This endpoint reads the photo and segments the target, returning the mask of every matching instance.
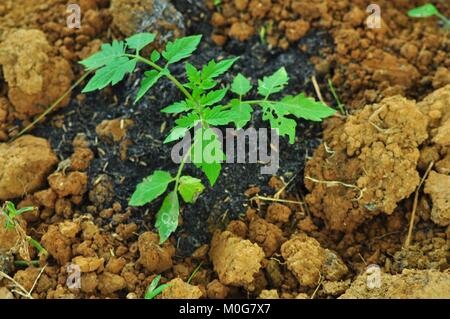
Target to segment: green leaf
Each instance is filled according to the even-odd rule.
[[[160,244],[164,243],[176,229],[178,225],[179,209],[179,204],[177,192],[173,191],[166,196],[160,209],[157,214],[155,226],[158,228],[159,232],[160,240]]]
[[[233,65],[239,58],[240,57],[236,57],[234,58],[226,59],[221,61],[217,63],[213,60],[209,61],[207,65],[203,68],[202,73],[202,78],[203,80],[212,79],[217,77],[223,74],[230,69]]]
[[[175,114],[184,112],[190,110],[190,108],[187,103],[186,101],[180,101],[168,106],[161,110],[161,112],[166,113],[175,113]]]
[[[202,96],[200,100],[200,104],[203,106],[210,106],[219,103],[224,98],[228,91],[228,89],[224,88],[226,89],[215,90],[207,93],[209,94]]]
[[[283,90],[284,86],[288,83],[289,77],[284,67],[282,67],[272,75],[268,77],[264,77],[263,80],[259,80],[258,91],[259,94],[265,97],[267,97],[272,94],[277,93]]]
[[[234,93],[238,94],[239,96],[243,96],[247,94],[252,88],[251,82],[245,77],[240,73],[234,78],[234,80],[231,86],[231,91]]]
[[[195,126],[200,119],[199,115],[195,113],[191,113],[187,115],[182,117],[181,117],[174,122],[180,127],[189,128],[189,129]]]
[[[153,87],[162,76],[162,73],[159,72],[155,70],[150,70],[152,71],[145,72],[146,78],[141,82],[141,86],[138,92],[134,103],[136,103],[149,91],[151,87]]]
[[[222,150],[222,144],[215,132],[211,128],[203,129],[205,128],[200,128],[195,131],[194,140],[191,152],[191,159],[194,164],[204,172],[212,186],[214,185],[221,171],[221,161],[225,160],[225,155]]]
[[[101,44],[101,50],[88,58],[78,63],[82,64],[86,70],[94,70],[109,64],[118,58],[123,56],[125,52],[126,47],[123,41],[114,40],[111,44]]]
[[[172,129],[170,133],[166,138],[163,143],[165,144],[178,140],[186,135],[186,133],[188,130],[188,128],[182,127],[176,127]]]
[[[133,72],[136,66],[137,59],[131,59],[131,60],[126,57],[119,57],[112,61],[108,64],[100,69],[97,70],[95,74],[91,79],[86,86],[82,91],[82,93],[92,92],[93,91],[102,89],[110,84],[114,85],[121,81],[127,73]]]
[[[145,299],[153,299],[160,294],[166,289],[172,285],[169,284],[163,284],[155,289],[151,292],[149,292],[145,295]]]
[[[26,212],[29,212],[34,210],[36,208],[32,207],[24,207],[26,208],[22,208],[18,210],[17,209],[15,216],[18,216]]]
[[[147,290],[146,299],[150,299],[151,298],[147,298],[147,294],[154,291],[155,289],[158,285],[161,278],[161,275],[157,275],[152,281]]]
[[[185,64],[186,74],[188,79],[191,84],[196,84],[200,82],[201,78],[201,74],[192,64],[188,63]]]
[[[211,125],[217,126],[218,125],[225,125],[233,121],[235,119],[231,117],[233,115],[228,112],[229,111],[222,111],[222,106],[218,106],[211,109],[209,108],[204,109],[204,118],[207,123]]]
[[[138,33],[126,39],[126,42],[129,48],[134,49],[135,49],[137,54],[141,50],[146,46],[154,41],[156,36],[154,34],[150,33]]]
[[[209,181],[211,186],[214,186],[220,174],[222,166],[221,163],[217,163],[216,162],[212,163],[203,163],[201,167],[202,170],[205,174]]]
[[[130,200],[129,205],[132,206],[142,206],[152,201],[158,197],[165,192],[168,186],[173,180],[169,172],[157,170],[150,176],[146,178],[137,186],[135,191]]]
[[[337,111],[329,107],[322,102],[316,101],[312,98],[307,97],[302,93],[296,96],[288,96],[284,98],[279,102],[271,102],[275,111],[279,110],[286,111],[282,114],[292,114],[298,118],[302,118],[307,120],[316,121],[321,121],[326,118],[335,114]]]
[[[178,189],[179,192],[186,203],[194,203],[200,194],[204,191],[205,187],[202,183],[200,179],[195,178],[188,176],[184,176],[180,178],[180,183]]]
[[[252,112],[253,114],[253,109],[250,104],[246,103],[242,103],[240,100],[235,99],[230,102],[232,106],[229,112],[233,113],[234,121],[236,128],[242,128],[251,120]]]
[[[278,134],[281,136],[288,136],[290,144],[294,144],[295,141],[296,129],[297,124],[295,120],[283,117],[280,117],[276,119],[272,119],[270,122],[272,128],[277,129],[278,129]]]
[[[157,50],[154,50],[151,54],[151,58],[150,56],[151,61],[156,63],[160,59],[161,55]]]
[[[168,64],[172,64],[177,62],[183,59],[190,57],[197,48],[201,40],[202,35],[197,35],[193,36],[185,37],[177,39],[173,42],[169,42],[166,47],[166,50],[162,54],[165,59],[166,59]]]
[[[429,3],[424,5],[408,11],[408,16],[411,17],[420,18],[425,17],[429,17],[440,14],[439,13],[439,11],[433,4]]]

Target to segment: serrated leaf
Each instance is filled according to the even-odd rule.
[[[263,80],[259,80],[258,91],[259,94],[265,97],[267,97],[272,94],[277,93],[283,90],[284,86],[288,83],[289,77],[284,67],[282,67],[272,75],[267,77],[264,77]]]
[[[430,17],[439,14],[439,12],[438,10],[433,4],[429,3],[424,5],[413,9],[409,11],[408,12],[408,16],[411,17],[419,18],[424,17]]]
[[[168,186],[173,180],[169,172],[157,170],[153,174],[146,178],[137,186],[135,191],[130,200],[129,205],[132,206],[142,206],[152,201],[158,197],[165,192]]]
[[[200,104],[203,106],[211,106],[216,104],[220,102],[225,96],[228,90],[229,89],[224,89],[216,90],[208,92],[207,95],[202,96],[200,100]]]
[[[121,81],[127,73],[133,72],[136,66],[137,60],[132,58],[131,60],[126,57],[119,57],[112,61],[108,64],[101,68],[97,70],[94,76],[90,80],[86,86],[82,91],[82,93],[93,92],[91,91],[99,90],[104,88],[110,84],[114,85]]]
[[[201,78],[201,74],[192,64],[188,63],[185,64],[186,74],[188,79],[190,83],[195,84],[200,82]]]
[[[155,226],[159,229],[160,244],[164,243],[176,229],[178,225],[179,209],[179,205],[178,196],[176,191],[172,191],[172,192],[168,194],[164,200],[162,205],[156,216],[156,221]]]
[[[251,82],[245,77],[240,73],[234,78],[232,85],[231,86],[231,91],[241,96],[242,96],[246,95],[252,88]]]
[[[165,59],[166,59],[168,64],[172,64],[177,62],[183,59],[190,57],[197,47],[201,41],[202,35],[197,35],[193,36],[190,36],[177,39],[173,42],[169,42],[166,47],[166,50],[162,54]]]
[[[205,187],[202,183],[200,179],[195,178],[188,176],[184,176],[180,178],[180,183],[178,189],[179,192],[186,203],[194,203],[199,195],[204,191]]]
[[[141,82],[141,86],[138,92],[134,103],[136,103],[149,91],[151,87],[153,87],[162,76],[162,73],[159,72],[155,70],[153,70],[145,72],[146,78]]]
[[[107,65],[116,59],[123,56],[125,52],[126,48],[124,42],[115,40],[110,44],[101,44],[101,50],[86,59],[79,62],[81,64],[85,67],[86,70],[92,70],[97,69],[106,65]]]
[[[277,129],[278,131],[278,135],[283,136],[288,136],[290,144],[294,144],[295,141],[296,129],[297,124],[295,120],[283,117],[278,117],[280,118],[270,120],[271,126],[273,129]]]
[[[219,106],[212,109],[205,109],[204,115],[205,114],[204,118],[207,123],[214,126],[221,126],[226,125],[232,122],[238,122],[243,120],[240,116],[243,114],[236,112],[236,109],[225,110],[223,111],[221,106]]]
[[[223,74],[230,69],[233,65],[239,58],[240,57],[236,57],[234,58],[226,59],[219,62],[215,62],[214,60],[209,61],[207,65],[203,68],[202,73],[202,78],[203,80],[212,79],[217,77]]]
[[[175,103],[162,109],[161,112],[166,113],[173,113],[175,114],[184,112],[190,110],[190,108],[187,103],[186,101],[179,101]]]
[[[152,62],[156,62],[155,63],[160,60],[161,55],[157,50],[154,50],[151,54],[150,58]]]
[[[316,101],[312,98],[307,97],[302,93],[296,96],[288,96],[284,98],[278,102],[271,102],[275,111],[280,110],[286,111],[281,114],[292,114],[298,118],[302,118],[307,120],[316,121],[321,121],[325,118],[331,116],[337,112],[334,109],[329,107],[322,102]]]
[[[127,46],[132,49],[135,49],[137,54],[141,50],[146,46],[154,41],[156,36],[151,33],[147,33],[143,32],[145,33],[139,33],[132,36],[126,39]]]
[[[166,144],[180,139],[183,138],[188,130],[188,128],[182,127],[176,127],[172,129],[170,133],[166,138],[163,143]]]
[[[242,128],[251,120],[252,112],[253,114],[253,109],[250,104],[246,103],[242,103],[242,102],[236,99],[235,99],[231,101],[232,108],[231,106],[230,112],[232,112],[235,119],[234,122],[237,129]]]
[[[178,126],[186,128],[191,128],[195,126],[200,119],[199,115],[195,113],[191,113],[187,115],[179,118],[175,122]]]

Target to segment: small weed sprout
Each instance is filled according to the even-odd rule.
[[[229,71],[238,58],[225,59],[219,62],[211,60],[199,70],[187,61],[184,65],[188,82],[182,83],[170,73],[169,66],[189,58],[197,48],[201,40],[202,35],[197,35],[180,38],[167,44],[165,50],[161,52],[154,50],[148,58],[141,55],[142,49],[154,41],[156,36],[150,33],[141,33],[132,36],[123,41],[114,40],[111,44],[102,44],[100,52],[80,62],[87,71],[94,71],[95,75],[89,81],[83,91],[85,93],[103,89],[109,85],[114,85],[123,80],[126,74],[134,72],[138,62],[146,64],[150,69],[145,74],[135,100],[137,103],[163,76],[168,79],[184,94],[184,99],[163,108],[161,112],[178,116],[174,126],[163,143],[168,143],[180,140],[189,132],[195,128],[193,142],[183,158],[175,176],[166,171],[157,170],[138,185],[129,203],[130,206],[144,206],[166,193],[169,185],[173,185],[163,201],[162,205],[156,216],[156,226],[159,230],[160,242],[164,243],[177,228],[180,207],[179,194],[186,203],[194,203],[197,197],[204,191],[205,187],[200,179],[182,174],[185,165],[188,160],[204,173],[211,186],[215,184],[221,172],[221,164],[225,158],[220,142],[214,128],[233,124],[238,129],[244,128],[250,121],[256,105],[261,108],[263,120],[268,121],[273,129],[277,129],[279,136],[287,136],[291,145],[295,142],[297,118],[319,121],[334,114],[335,110],[322,103],[307,97],[302,93],[294,96],[286,96],[280,100],[271,98],[274,94],[281,93],[289,81],[289,77],[284,67],[258,81],[257,92],[262,98],[254,100],[243,99],[253,88],[252,82],[240,73],[234,79],[230,88],[219,85],[219,77]],[[233,94],[228,103],[222,102],[231,93]]]
[[[159,275],[155,277],[149,286],[147,290],[144,298],[147,299],[154,299],[157,295],[161,294],[164,290],[170,286],[170,284],[165,284],[158,286],[159,282],[161,278],[161,275]]]
[[[39,254],[48,255],[47,251],[44,249],[40,243],[31,237],[27,235],[20,225],[17,219],[18,216],[26,212],[34,211],[34,207],[25,207],[17,210],[13,202],[6,201],[3,206],[0,210],[1,215],[5,216],[6,220],[4,224],[4,228],[8,230],[15,231],[19,234],[19,239],[24,240],[33,246],[38,250]],[[23,251],[22,255],[26,256],[28,260],[30,259],[27,251],[27,247],[22,247],[24,245],[21,245]]]
[[[429,3],[428,3],[424,5],[413,9],[408,12],[408,16],[410,17],[417,18],[425,18],[435,16],[439,18],[444,24],[445,28],[450,28],[450,19],[449,19],[440,12],[433,4]]]

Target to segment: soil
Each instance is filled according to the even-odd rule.
[[[433,19],[411,20],[404,13],[425,1],[378,1],[382,11],[382,29],[370,29],[365,26],[367,1],[224,0],[216,7],[210,1],[122,0],[79,0],[83,16],[81,29],[65,29],[67,0],[27,0],[25,5],[6,0],[0,8],[0,201],[13,200],[17,207],[37,207],[19,218],[20,227],[48,251],[49,256],[39,255],[21,233],[0,228],[0,269],[29,291],[33,298],[142,298],[155,275],[162,274],[161,283],[171,283],[158,298],[271,298],[449,298],[450,179],[450,66],[448,33]],[[246,74],[255,85],[258,79],[284,66],[291,78],[285,94],[303,92],[312,97],[317,93],[311,77],[315,76],[324,100],[336,104],[325,82],[331,79],[349,114],[335,116],[320,124],[299,120],[295,145],[281,139],[279,176],[260,175],[261,164],[225,164],[216,186],[205,191],[195,204],[182,207],[179,230],[162,246],[153,223],[160,201],[139,209],[127,205],[136,183],[156,169],[177,170],[170,158],[170,147],[161,143],[175,119],[157,111],[181,97],[174,86],[164,79],[137,105],[132,104],[144,71],[140,69],[120,85],[84,96],[78,88],[58,105],[57,109],[27,135],[14,139],[16,133],[68,89],[82,71],[77,62],[95,52],[102,42],[143,31],[163,32],[156,46],[181,35],[204,34],[202,44],[191,62],[198,67],[212,58],[241,57],[231,72]],[[21,298],[14,290],[14,283],[0,275],[0,298]],[[374,278],[368,265],[379,265],[382,287],[370,289],[367,282]],[[80,270],[81,287],[69,288],[75,265]],[[411,245],[404,245],[413,210],[415,214]],[[257,113],[250,122],[254,128],[266,127]],[[181,64],[170,68],[177,77],[185,77]],[[26,259],[37,260],[38,267],[14,263]],[[437,6],[449,16],[450,6],[437,0]],[[188,164],[186,172],[199,177],[198,171]],[[226,75],[224,81],[229,85],[233,76]]]

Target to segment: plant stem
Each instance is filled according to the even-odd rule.
[[[37,249],[39,253],[41,253],[46,256],[48,256],[48,253],[42,245],[31,237],[29,236],[26,237],[26,238],[29,243]]]
[[[177,191],[182,172],[187,161],[191,153],[193,146],[193,144],[192,143],[187,152],[184,156],[180,165],[178,169],[177,174],[175,178],[175,186],[174,191]]]
[[[445,16],[439,12],[435,14],[437,15],[436,16],[442,20],[446,26],[446,27],[450,27],[450,19],[449,19]]]
[[[179,90],[189,99],[195,102],[195,100],[193,97],[186,89],[174,76],[169,73],[163,72],[166,70],[161,67],[155,63],[150,60],[149,60],[138,55],[126,54],[125,55],[125,56],[138,59],[139,60],[147,64],[158,71],[163,73],[164,77],[165,76],[176,85]]]
[[[14,261],[14,265],[18,267],[27,267],[31,265],[36,267],[39,266],[39,262],[38,260],[28,261],[21,260],[19,261]]]

